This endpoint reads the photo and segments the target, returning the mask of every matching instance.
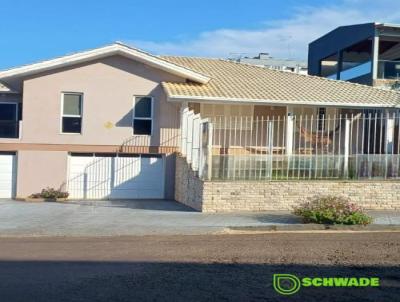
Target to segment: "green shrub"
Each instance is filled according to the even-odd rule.
[[[294,214],[302,217],[305,223],[331,224],[360,225],[366,225],[372,223],[372,217],[364,213],[360,207],[350,201],[350,199],[344,197],[330,196],[324,196],[315,198],[308,202],[302,204],[294,209]]]
[[[41,198],[48,199],[52,200],[60,198],[68,198],[69,194],[68,192],[64,192],[56,189],[47,187],[46,189],[41,189],[43,190],[39,193],[35,193],[30,195],[29,197],[32,198]]]

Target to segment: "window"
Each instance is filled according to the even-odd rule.
[[[367,39],[358,43],[347,48],[342,51],[342,60],[339,80],[348,80],[352,79],[371,73],[372,65],[372,49],[373,47],[371,39]]]
[[[338,67],[338,54],[336,53],[334,54],[321,60],[320,63],[320,76],[332,79],[336,79],[337,75]]]
[[[146,96],[139,97],[135,97],[135,100],[133,112],[133,135],[152,135],[153,120],[152,122],[153,112],[153,98]]]
[[[76,93],[64,93],[62,101],[62,123],[61,127],[62,133],[71,133],[80,134],[82,130],[82,94]]]
[[[3,138],[17,138],[19,133],[18,132],[18,104],[16,103],[0,103],[0,137]]]

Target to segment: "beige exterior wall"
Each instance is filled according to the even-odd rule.
[[[292,210],[297,205],[319,195],[340,195],[349,197],[354,202],[368,209],[385,209],[389,210],[400,209],[400,197],[398,193],[400,189],[400,182],[396,181],[277,181],[226,181],[222,182],[202,181],[194,175],[184,158],[178,157],[177,162],[175,185],[175,192],[176,200],[199,211],[206,212],[262,211],[273,210]]]
[[[17,155],[18,162],[17,165],[17,191],[16,193],[17,197],[25,197],[36,192],[40,192],[43,188],[47,186],[59,189],[66,189],[67,173],[67,163],[68,159],[67,152],[59,151],[28,151],[19,151]]]
[[[0,143],[78,144],[83,145],[120,145],[124,142],[129,145],[140,146],[176,146],[179,133],[179,105],[168,102],[160,84],[163,81],[183,82],[182,79],[167,73],[120,56],[113,56],[107,58],[39,74],[25,80],[23,86],[23,121],[22,138],[18,140],[12,140],[0,139]],[[82,134],[61,134],[61,98],[62,92],[78,92],[83,93],[83,111]],[[152,136],[132,136],[132,108],[135,95],[150,95],[154,97],[154,120]]]
[[[175,153],[178,142],[180,105],[168,102],[161,86],[162,81],[183,82],[183,79],[141,63],[136,62],[121,56],[112,56],[86,63],[42,73],[23,80],[23,110],[22,135],[20,139],[0,139],[0,151],[17,151],[18,156],[17,185],[17,197],[25,197],[47,186],[66,189],[68,152],[112,152],[149,153]],[[63,92],[77,92],[83,94],[83,109],[82,134],[61,134],[61,101]],[[153,136],[133,136],[132,123],[132,112],[135,96],[149,95],[154,98],[153,110]],[[168,155],[167,160],[168,170],[166,188],[166,196],[173,199],[174,181],[174,155]],[[16,101],[18,96],[12,96]],[[7,98],[2,96],[0,101]]]

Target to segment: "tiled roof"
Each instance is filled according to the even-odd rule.
[[[393,91],[347,82],[332,80],[314,76],[303,75],[287,72],[279,71],[251,65],[218,59],[164,56],[163,58],[172,62],[209,76],[211,80],[206,84],[188,83],[176,83],[164,82],[163,86],[169,97],[173,99],[185,98],[190,99],[206,100],[263,102],[289,104],[313,104],[345,106],[380,107],[391,107],[400,105],[400,93]]]

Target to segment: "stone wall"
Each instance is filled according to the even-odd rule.
[[[400,209],[400,181],[271,181],[267,182],[261,181],[202,181],[196,177],[184,160],[178,156],[176,172],[176,188],[175,192],[176,200],[202,212],[260,211],[273,210],[291,210],[296,205],[318,195],[336,195],[347,196],[354,202],[368,209]]]
[[[176,156],[175,182],[175,200],[192,208],[199,211],[202,211],[203,189],[204,183],[197,176],[192,170],[190,166],[187,164],[186,159],[180,156]]]
[[[206,182],[204,186],[202,211],[207,212],[234,211],[253,211],[276,210],[290,210],[296,205],[309,199],[319,195],[336,195],[347,196],[354,202],[362,206],[367,209],[400,209],[400,182],[388,181],[359,181],[355,182],[335,181],[274,181],[268,182],[248,181],[246,182]]]

